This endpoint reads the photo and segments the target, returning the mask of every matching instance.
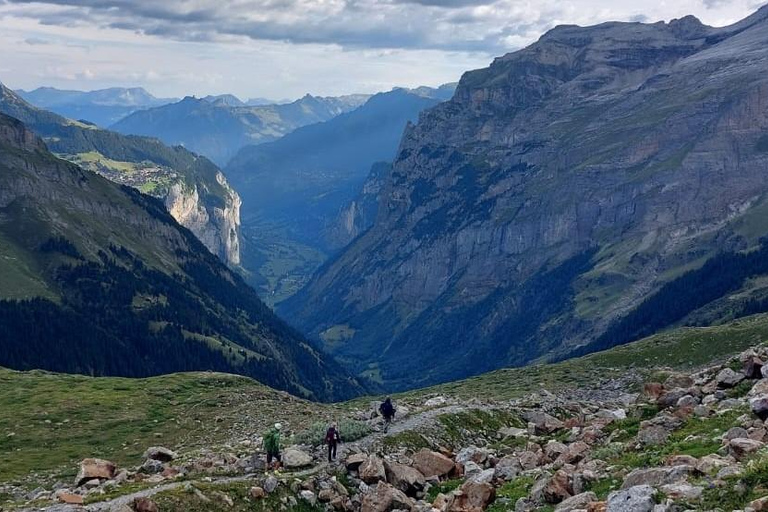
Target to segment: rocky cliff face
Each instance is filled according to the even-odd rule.
[[[464,74],[453,100],[436,107],[407,129],[397,157],[380,192],[376,224],[325,268],[284,311],[350,361],[396,386],[447,380],[510,364],[521,364],[551,352],[588,342],[668,281],[719,251],[751,248],[768,229],[761,213],[767,191],[763,175],[768,161],[768,80],[768,8],[736,25],[721,29],[710,28],[690,16],[667,24],[609,23],[593,27],[557,27],[530,47],[497,59],[489,68]]]
[[[180,147],[169,148],[156,139],[122,135],[67,119],[53,113],[32,106],[12,91],[0,84],[0,111],[21,120],[44,139],[49,148],[60,156],[113,181],[136,188],[164,200],[177,221],[192,231],[211,251],[232,267],[240,264],[240,197],[228,183],[222,172],[211,162]]]
[[[196,184],[189,191],[184,183],[178,182],[172,185],[164,197],[165,205],[173,217],[181,224],[191,230],[208,249],[230,265],[236,266],[240,264],[240,209],[242,202],[238,194],[230,187],[222,173],[218,172],[216,178],[217,182],[226,190],[225,202],[222,208],[214,204],[203,204]]]

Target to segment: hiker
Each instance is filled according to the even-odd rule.
[[[341,441],[340,434],[335,423],[331,425],[326,434],[325,438],[324,443],[328,445],[328,462],[330,463],[336,458],[337,446]]]
[[[272,429],[263,437],[263,446],[267,454],[267,470],[272,469],[277,470],[280,468],[282,459],[280,451],[281,435],[282,426],[280,423],[276,423]],[[274,468],[272,467],[273,459],[275,460]]]
[[[395,416],[396,410],[392,403],[391,398],[387,397],[384,402],[380,405],[379,410],[384,419],[384,433],[388,432],[388,429]]]

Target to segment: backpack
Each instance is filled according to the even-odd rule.
[[[393,417],[395,412],[395,408],[393,406],[391,402],[383,402],[380,407],[380,411],[384,417]]]
[[[280,443],[280,435],[278,431],[273,429],[264,436],[263,441],[263,446],[266,452],[274,454],[279,453]]]

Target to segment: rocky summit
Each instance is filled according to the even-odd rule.
[[[28,492],[22,486],[0,485],[0,492],[11,498],[15,510],[142,512],[156,510],[220,511],[481,512],[525,511],[592,512],[667,512],[689,510],[759,511],[768,506],[768,349],[761,344],[719,364],[683,371],[663,366],[644,373],[627,368],[615,379],[572,385],[554,393],[543,388],[515,399],[463,400],[446,389],[396,396],[396,421],[386,434],[375,402],[356,401],[331,409],[302,413],[302,401],[277,397],[274,405],[260,397],[258,418],[223,425],[227,435],[207,438],[202,447],[173,450],[156,444],[138,452],[130,464],[116,464],[104,456],[85,458],[72,468],[73,479],[53,481],[38,474],[26,476]],[[268,469],[258,428],[265,428],[265,411],[287,421],[281,471]],[[337,459],[329,462],[323,442],[325,422],[309,427],[306,419],[317,416],[340,418],[342,442]],[[452,388],[456,392],[468,383],[455,383]]]
[[[766,94],[768,57],[768,7],[730,27],[712,28],[690,16],[667,23],[606,23],[591,27],[559,26],[529,47],[496,59],[490,67],[464,74],[453,99],[423,113],[418,123],[407,128],[394,162],[379,189],[374,225],[322,268],[301,292],[278,309],[362,374],[373,375],[394,389],[447,381],[509,365],[522,365],[541,357],[560,358],[630,341],[677,323],[706,325],[719,319],[758,312],[765,289],[748,278],[765,273],[761,267],[743,259],[768,233],[764,218],[768,153]]]

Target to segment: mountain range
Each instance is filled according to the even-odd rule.
[[[120,133],[155,137],[170,145],[181,145],[194,152],[205,156],[223,167],[243,146],[275,140],[299,127],[327,120],[356,108],[367,100],[368,95],[356,95],[323,98],[307,95],[302,98],[287,104],[252,106],[244,105],[234,96],[198,98],[187,97],[176,103],[137,112],[113,124],[110,128]]]
[[[56,113],[67,118],[89,122],[105,128],[138,110],[159,106],[179,101],[173,98],[157,98],[142,88],[111,88],[91,91],[63,90],[50,87],[41,87],[30,91],[20,90],[16,91],[21,97],[33,105]]]
[[[49,153],[43,141],[16,119],[0,114],[0,299],[0,366],[22,369],[40,368],[54,371],[98,375],[142,376],[190,370],[215,370],[252,376],[267,384],[307,398],[330,399],[358,394],[363,389],[324,355],[311,348],[299,334],[282,322],[259,300],[255,292],[170,216],[161,201],[82,169]]]
[[[231,265],[240,264],[240,197],[229,185],[221,171],[211,162],[180,147],[168,147],[156,139],[123,135],[99,128],[94,125],[68,119],[49,111],[32,106],[8,88],[0,84],[0,112],[21,120],[31,129],[43,138],[51,151],[62,157],[119,183],[126,184],[163,199],[167,208],[180,223],[190,229],[215,254]]]
[[[447,85],[437,89],[424,87],[416,90],[398,89],[375,95],[357,109],[323,122],[302,127],[273,142],[247,146],[239,151],[225,169],[226,174],[243,199],[244,266],[253,273],[252,282],[261,288],[268,298],[278,302],[297,289],[326,257],[345,245],[354,237],[341,218],[342,212],[356,198],[374,162],[393,160],[406,125],[417,120],[422,111],[450,98],[456,85]]]
[[[301,292],[279,305],[278,311],[358,371],[397,389],[433,384],[503,367],[576,354],[626,342],[676,324],[711,324],[768,308],[764,277],[768,152],[768,6],[746,19],[724,29],[710,27],[691,16],[665,23],[607,23],[591,27],[559,26],[529,47],[496,59],[489,67],[464,74],[452,99],[428,110],[405,133],[392,166],[379,178],[374,225],[324,265]]]

